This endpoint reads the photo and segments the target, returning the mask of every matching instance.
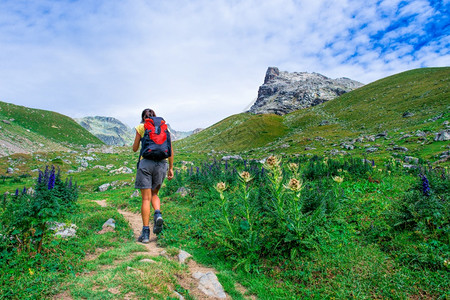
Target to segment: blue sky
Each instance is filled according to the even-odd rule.
[[[142,0],[51,1],[47,0],[0,0],[0,100],[30,107],[56,111],[74,117],[99,115],[115,117],[131,126],[138,123],[142,108],[151,107],[177,130],[190,130],[200,127],[207,127],[230,115],[242,112],[257,96],[258,87],[262,84],[267,67],[275,66],[284,71],[297,72],[317,72],[332,78],[346,77],[366,83],[413,68],[450,66],[450,0],[434,1],[418,0],[414,1],[298,0],[215,0],[158,1]]]

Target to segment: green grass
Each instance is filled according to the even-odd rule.
[[[421,162],[420,171],[436,175],[431,184],[437,204],[446,203],[448,195],[443,167],[429,168],[439,153],[448,150],[449,142],[434,142],[432,133],[444,129],[443,122],[448,119],[449,67],[413,70],[378,81],[322,105],[283,116],[241,114],[230,117],[193,136],[175,143],[175,160],[176,178],[165,184],[160,193],[166,228],[158,241],[172,251],[182,248],[191,253],[195,261],[218,269],[218,277],[228,294],[235,300],[254,295],[259,299],[345,299],[349,298],[366,299],[382,298],[405,299],[445,299],[449,297],[449,269],[442,261],[450,261],[448,219],[438,219],[449,214],[445,209],[418,206],[412,190],[420,190],[419,171],[404,170],[401,166],[405,155],[415,155]],[[141,254],[143,247],[135,243],[131,229],[116,207],[139,213],[141,202],[140,197],[130,197],[134,190],[134,177],[137,155],[128,148],[115,148],[115,153],[88,152],[80,148],[78,153],[60,152],[17,154],[0,158],[0,193],[20,191],[25,187],[33,187],[38,174],[35,170],[53,164],[60,168],[64,178],[71,177],[80,184],[80,197],[76,211],[61,221],[75,223],[79,229],[75,239],[47,239],[42,256],[34,253],[1,253],[0,298],[49,298],[68,290],[75,299],[122,299],[126,297],[171,299],[173,289],[190,299],[189,292],[177,284],[177,276],[186,276],[187,268],[161,257],[153,258],[157,264],[144,265],[138,260],[148,257]],[[213,187],[219,180],[228,183],[226,193],[231,222],[243,232],[249,229],[243,214],[243,204],[259,205],[264,209],[262,214],[250,215],[257,220],[254,226],[265,220],[276,195],[270,192],[270,182],[261,177],[261,165],[250,159],[267,157],[270,153],[282,153],[286,177],[295,176],[285,168],[291,160],[300,162],[305,188],[301,195],[310,195],[303,200],[326,199],[330,204],[322,220],[291,250],[286,230],[272,231],[276,224],[264,227],[258,234],[265,239],[264,243],[273,242],[270,237],[279,233],[283,237],[275,247],[284,250],[269,255],[263,243],[260,252],[248,248],[247,252],[226,234],[218,192]],[[334,157],[327,151],[334,149],[342,150],[340,143],[360,136],[377,134],[387,130],[388,138],[354,143],[355,149],[348,151],[355,163],[364,158],[375,161],[375,166],[368,169],[350,168],[339,155]],[[49,122],[36,133],[18,121],[27,109],[1,103],[0,118],[14,118],[10,128],[33,138],[48,134],[46,140],[56,145],[59,137],[48,130]],[[250,171],[255,178],[247,203],[237,173],[245,170]],[[416,213],[413,225],[395,226],[401,212],[409,211]],[[116,219],[116,231],[98,235],[103,223],[110,218]],[[246,161],[230,161],[225,172],[225,163],[215,159],[227,154],[240,154]],[[423,139],[416,136],[400,140],[401,135],[421,130],[429,134]],[[387,148],[395,145],[407,147],[409,152],[395,154]],[[113,174],[109,172],[124,166],[131,168],[132,174]],[[365,144],[378,145],[379,151],[368,155],[365,151]],[[184,198],[174,192],[180,187],[190,188],[189,195]],[[103,192],[97,191],[100,185],[114,182],[119,184]],[[193,171],[182,169],[181,160],[193,162]],[[113,207],[102,208],[91,200],[105,200]],[[234,242],[235,252],[222,248],[227,242]],[[340,185],[331,178],[337,175],[345,177]],[[245,296],[236,286],[237,282],[246,288]],[[405,111],[415,113],[411,118],[402,118]],[[210,172],[209,167],[215,164],[221,171]],[[323,156],[331,157],[326,166],[322,164]],[[14,108],[19,116],[4,113]],[[242,243],[248,243],[250,239],[242,233]],[[8,167],[14,168],[14,174],[5,174]],[[56,115],[43,113],[43,118],[52,118]],[[323,119],[329,121],[328,125],[318,126]],[[80,167],[83,160],[89,163],[85,169]],[[434,121],[428,121],[441,113],[442,117]],[[77,140],[78,146],[88,141]],[[217,239],[221,233],[226,239]]]
[[[103,144],[103,142],[98,139],[69,117],[55,112],[45,110],[35,109],[25,107],[4,102],[0,102],[0,119],[7,120],[14,119],[11,123],[11,125],[5,124],[2,125],[5,129],[11,127],[11,132],[16,135],[23,136],[30,138],[32,142],[46,144],[47,142],[51,143],[62,144],[69,147],[73,145]]]

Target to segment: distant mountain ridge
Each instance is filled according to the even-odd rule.
[[[73,119],[84,128],[108,145],[119,146],[125,146],[130,145],[134,142],[135,134],[135,129],[128,126],[117,119],[112,117],[98,116],[90,116],[86,117]],[[184,132],[182,131],[177,131],[171,128],[170,123],[168,125],[171,135],[173,141],[182,139],[198,131],[198,130]]]
[[[117,119],[112,117],[98,116],[90,116],[86,117],[73,119],[78,123],[84,128],[108,145],[122,146],[131,145],[134,139],[134,133],[132,129]]]
[[[279,115],[284,115],[293,111],[317,105],[326,101],[331,100],[346,93],[363,86],[362,83],[346,78],[331,79],[318,73],[297,72],[291,73],[284,71],[280,72],[278,68],[274,67],[269,67],[265,75],[264,84],[259,87],[258,96],[255,102],[248,111],[257,114],[262,114],[273,113]]]

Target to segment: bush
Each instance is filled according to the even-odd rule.
[[[76,185],[73,185],[71,180],[63,182],[60,177],[60,171],[57,172],[53,166],[50,170],[48,166],[44,172],[39,171],[39,176],[36,183],[34,193],[28,194],[25,187],[21,194],[17,189],[15,194],[8,199],[4,195],[3,204],[3,211],[0,216],[0,230],[4,239],[1,250],[9,250],[13,249],[31,251],[41,252],[44,239],[46,234],[49,231],[46,225],[63,217],[73,209],[78,196]]]

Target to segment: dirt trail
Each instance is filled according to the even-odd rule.
[[[216,274],[218,272],[214,269],[205,267],[198,264],[194,260],[190,259],[186,265],[188,266],[189,270],[188,274],[182,276],[178,276],[178,282],[184,289],[189,290],[189,294],[197,299],[218,299],[213,297],[210,297],[203,293],[198,287],[198,281],[191,276],[196,272],[200,272],[203,273],[212,272]],[[140,214],[130,212],[118,209],[118,212],[123,215],[130,225],[133,230],[136,239],[136,243],[143,245],[147,248],[146,254],[153,256],[159,256],[164,249],[157,245],[157,239],[156,235],[151,232],[150,238],[150,242],[146,244],[141,243],[137,242],[137,238],[138,238],[141,232],[142,226],[142,219]],[[96,203],[103,207],[108,206],[105,200],[97,200]],[[150,228],[152,228],[154,224],[150,223]],[[226,299],[232,299],[227,295]]]

